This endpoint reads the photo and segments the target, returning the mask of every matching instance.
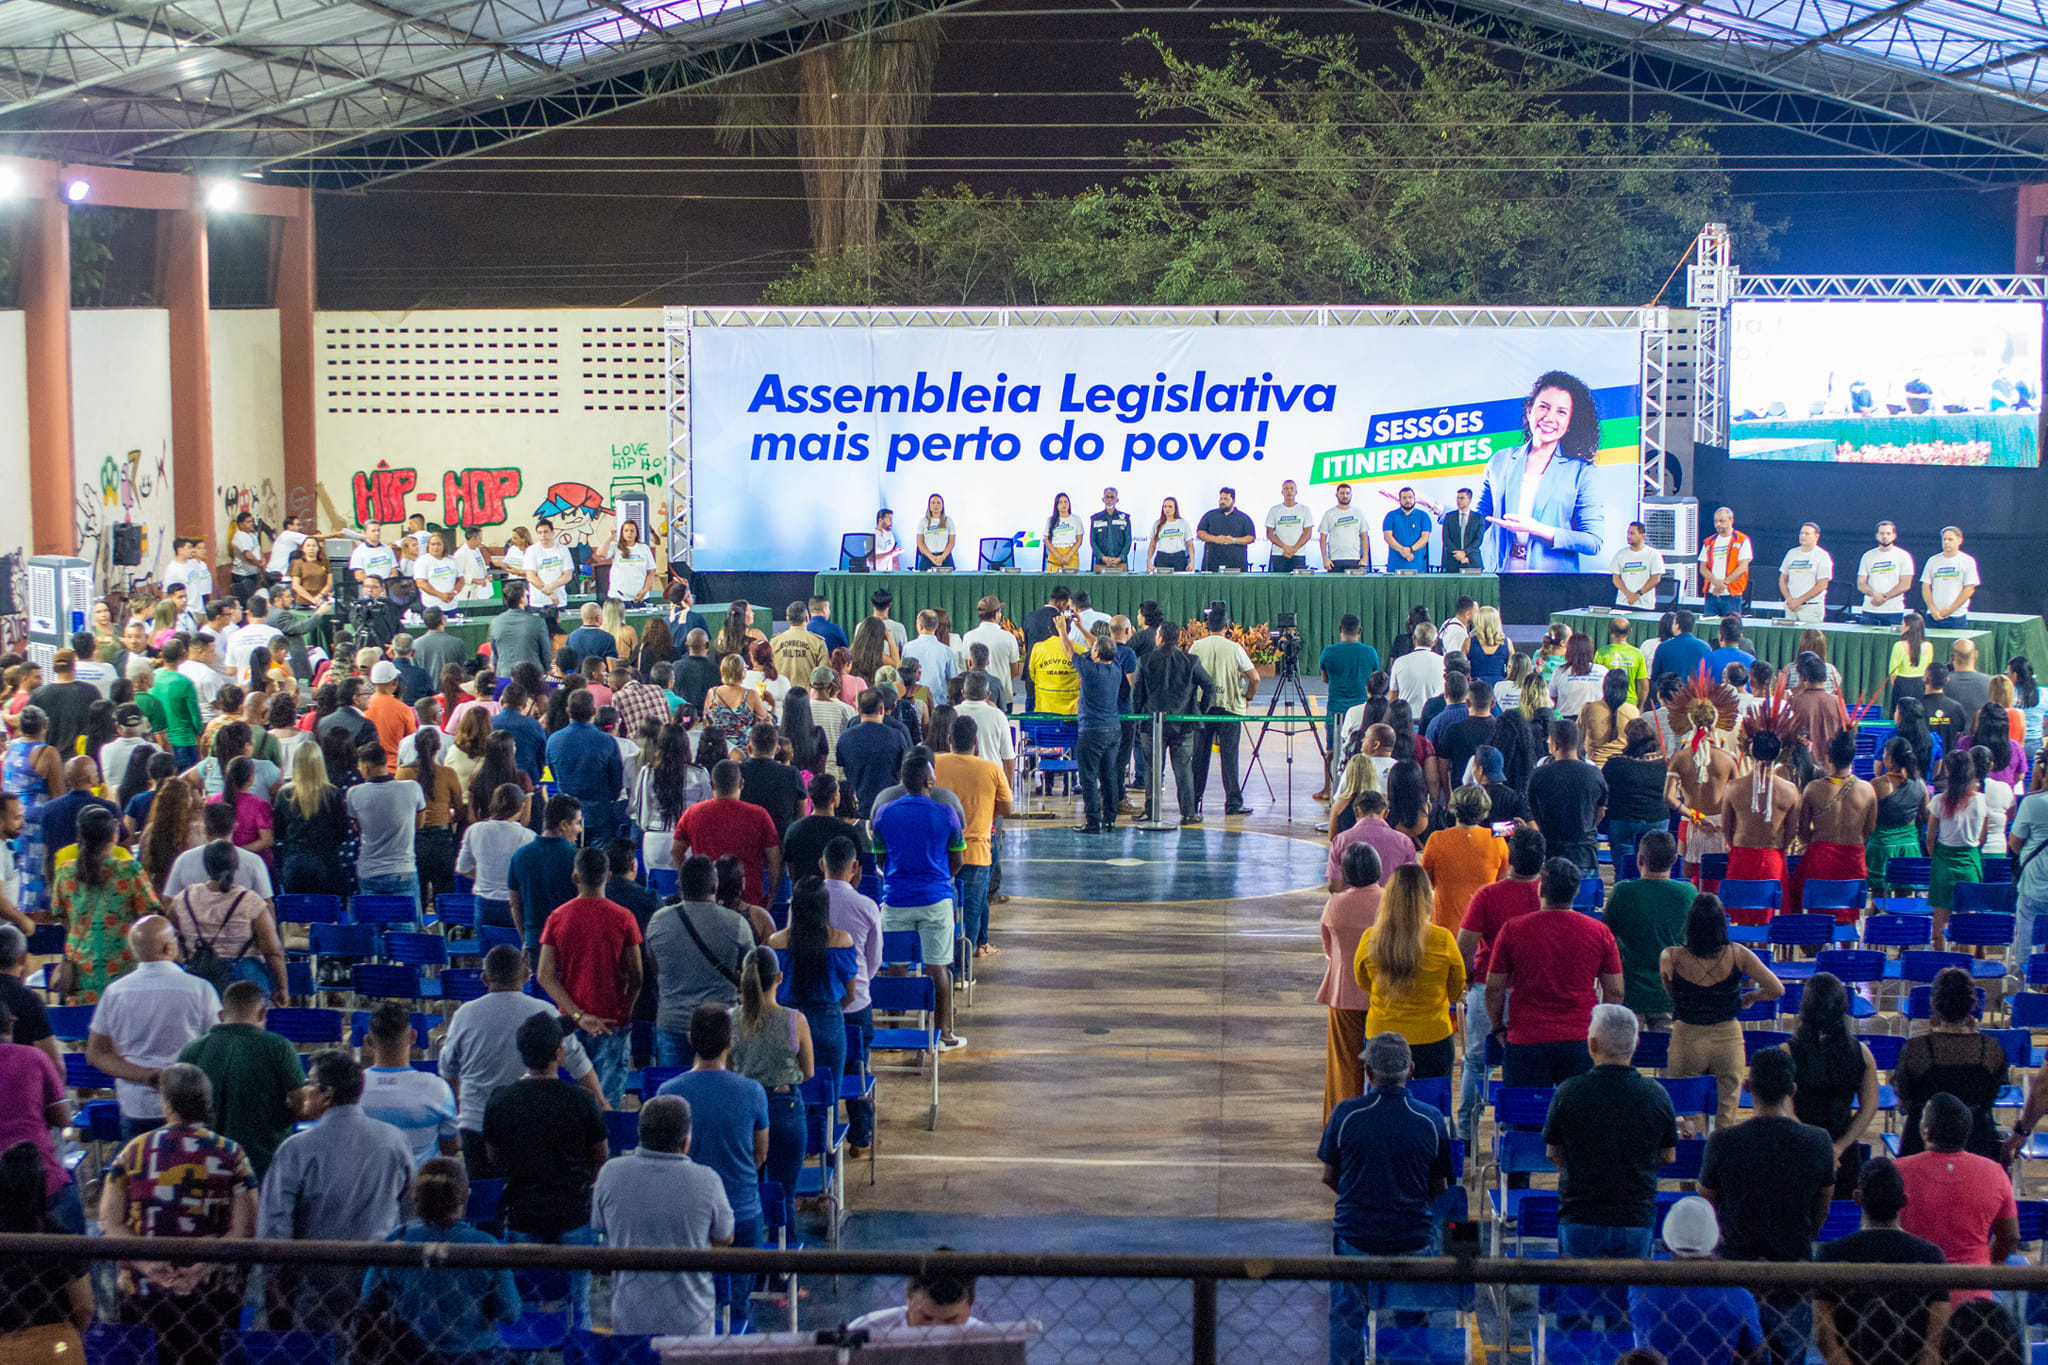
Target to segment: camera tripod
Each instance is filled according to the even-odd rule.
[[[1280,654],[1273,691],[1247,763],[1246,773],[1258,765],[1260,749],[1276,716],[1291,718],[1297,707],[1304,718],[1312,718],[1312,709],[1298,670],[1300,644],[1298,635],[1279,640]],[[1286,800],[1287,819],[1291,822],[1293,810],[1292,775],[1294,734],[1291,726],[1285,728]],[[1311,725],[1310,729],[1321,767],[1328,767],[1321,727]],[[1271,794],[1270,778],[1266,778],[1268,789]]]

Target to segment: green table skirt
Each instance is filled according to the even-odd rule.
[[[1896,628],[1824,623],[1816,627],[1745,619],[1744,630],[1763,660],[1781,668],[1796,659],[1800,637],[1807,628],[1819,628],[1828,640],[1828,659],[1841,674],[1846,701],[1852,704],[1883,686],[1889,671],[1891,650],[1899,638]],[[1974,613],[1967,631],[1930,629],[1926,636],[1935,646],[1935,657],[1947,661],[1949,643],[1965,635],[1980,649],[1980,668],[2001,671],[2013,651],[1999,648],[2004,639],[2019,643],[2042,639],[2042,618],[1993,617]],[[1597,644],[1606,644],[1609,620],[1615,615],[1624,615],[1637,624],[1633,639],[1638,646],[1654,638],[1660,613],[1598,613],[1582,610],[1552,614],[1551,620],[1564,622],[1575,631],[1592,631]],[[1694,634],[1714,644],[1720,618],[1702,616],[1695,625]],[[2033,655],[2038,669],[2047,641]],[[1882,708],[1887,698],[1878,696]]]
[[[832,601],[834,619],[847,628],[870,613],[869,597],[877,588],[887,587],[895,597],[891,615],[910,628],[919,609],[944,609],[958,633],[977,624],[976,603],[990,593],[1004,601],[1004,614],[1020,626],[1027,613],[1043,605],[1055,583],[1090,592],[1093,609],[1136,618],[1140,601],[1157,600],[1169,619],[1183,622],[1201,615],[1215,599],[1227,602],[1233,623],[1272,625],[1281,611],[1296,611],[1303,642],[1301,672],[1313,676],[1321,648],[1338,640],[1338,622],[1347,612],[1360,616],[1364,640],[1385,656],[1390,642],[1405,624],[1411,606],[1426,606],[1436,622],[1447,618],[1461,595],[1485,605],[1499,605],[1499,582],[1496,576],[1475,574],[1360,575],[1294,575],[1189,573],[1155,574],[906,572],[862,574],[828,572],[817,574],[815,591]]]

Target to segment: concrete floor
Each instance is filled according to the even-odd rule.
[[[969,1046],[942,1059],[938,1127],[926,1131],[928,1079],[882,1075],[875,1186],[867,1186],[865,1164],[852,1171],[850,1241],[863,1246],[930,1246],[936,1237],[976,1249],[1311,1252],[1325,1246],[1331,1202],[1314,1155],[1320,1134],[1325,1015],[1313,999],[1323,971],[1318,935],[1325,842],[1312,828],[1325,809],[1307,798],[1319,781],[1314,747],[1305,734],[1295,741],[1294,821],[1286,819],[1284,745],[1277,730],[1262,757],[1276,796],[1255,775],[1246,787],[1252,816],[1222,820],[1221,776],[1212,770],[1202,829],[1077,836],[1078,800],[1038,801],[1053,818],[1006,821],[1002,838],[1008,903],[992,907],[991,940],[1001,954],[980,960],[977,985],[955,1024]]]

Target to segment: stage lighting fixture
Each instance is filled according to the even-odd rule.
[[[240,207],[240,188],[231,181],[214,181],[207,184],[205,198],[206,207],[213,212],[228,212]]]
[[[65,190],[66,198],[71,202],[76,203],[84,201],[92,190],[89,182],[83,179],[73,179],[68,182]]]

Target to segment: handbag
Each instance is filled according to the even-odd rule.
[[[231,961],[219,954],[211,938],[200,936],[198,915],[188,896],[184,903],[193,923],[193,943],[185,945],[183,968],[189,974],[206,981],[219,993],[224,992],[235,978]],[[250,893],[239,887],[235,896],[228,904],[227,910],[213,931],[216,938],[231,920],[242,899]],[[247,954],[247,943],[236,960]],[[180,929],[181,940],[185,937]]]

